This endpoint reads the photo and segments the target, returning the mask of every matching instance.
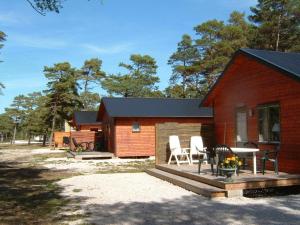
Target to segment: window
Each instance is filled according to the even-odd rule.
[[[242,109],[238,109],[236,113],[236,141],[239,142],[246,142],[248,141],[247,134],[247,114],[246,110],[241,108]]]
[[[132,132],[140,132],[140,124],[138,122],[134,122],[132,125]]]
[[[280,109],[278,104],[273,104],[275,105],[266,105],[258,107],[258,115],[259,125],[258,123],[259,131],[259,142],[279,142],[280,140],[280,113]]]

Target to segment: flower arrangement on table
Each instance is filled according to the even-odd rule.
[[[235,169],[242,165],[242,161],[236,156],[231,156],[233,157],[226,157],[220,165],[221,168],[226,168],[231,169],[229,168]]]

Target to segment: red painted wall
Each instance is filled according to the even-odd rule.
[[[213,124],[213,118],[115,118],[115,154],[118,157],[144,156],[155,156],[155,124],[160,123],[170,122],[185,123],[194,123]],[[140,125],[140,132],[136,133],[132,132],[132,124],[137,121]]]
[[[281,72],[245,55],[238,54],[235,59],[203,104],[205,106],[209,106],[214,107],[214,115],[216,138],[218,143],[224,143],[225,122],[226,124],[226,131],[225,144],[231,146],[235,146],[235,134],[236,120],[235,115],[237,107],[246,106],[248,113],[251,109],[254,114],[247,116],[248,128],[248,140],[258,142],[258,120],[257,105],[276,102],[280,104],[281,148],[279,166],[280,171],[295,173],[300,173],[300,82],[292,78],[287,76]],[[268,149],[275,146],[262,144],[260,146],[261,149]]]
[[[101,117],[103,122],[102,127],[106,149],[110,152],[114,153],[118,157],[124,157],[147,156],[155,156],[155,127],[156,123],[174,122],[181,123],[196,123],[213,124],[213,118],[148,118],[110,118],[105,111],[104,113],[101,113]],[[137,133],[132,132],[132,124],[135,122],[139,122],[141,131]]]

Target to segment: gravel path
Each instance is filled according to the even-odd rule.
[[[84,213],[89,216],[84,220],[75,221],[74,223],[111,224],[201,224],[289,224],[299,224],[300,218],[300,195],[294,195],[282,197],[253,199],[245,198],[235,198],[229,199],[223,198],[214,200],[210,200],[148,175],[144,173],[121,173],[117,174],[98,174],[78,176],[62,180],[57,183],[64,187],[63,195],[75,199],[81,207],[80,213]]]

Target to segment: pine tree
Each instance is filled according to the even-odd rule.
[[[52,140],[57,121],[59,118],[66,119],[70,119],[74,111],[83,106],[79,99],[78,90],[78,85],[77,81],[76,70],[67,62],[63,63],[58,63],[51,67],[45,67],[44,70],[45,77],[50,81],[47,83],[48,89],[45,91],[48,101],[46,106],[50,108],[52,124],[51,125],[51,132],[49,141],[49,145],[52,146]]]
[[[152,57],[148,55],[143,55],[135,54],[130,57],[131,64],[120,63],[119,66],[126,69],[129,73],[122,75],[120,74],[107,76],[102,83],[103,88],[111,95],[117,95],[127,97],[144,97],[157,96],[159,92],[158,87],[154,85],[160,80],[156,75],[156,71],[157,67],[156,62]]]
[[[4,32],[0,31],[0,45],[0,49],[4,47],[2,46],[4,46],[1,42],[4,42],[6,39],[6,34]],[[0,82],[0,95],[4,94],[3,93],[2,91],[5,87],[5,85],[4,84]]]
[[[258,0],[256,7],[250,7],[253,14],[249,16],[250,21],[254,22],[254,27],[256,32],[252,39],[251,47],[262,49],[267,49],[279,51],[300,51],[300,1],[296,0]]]
[[[204,92],[207,92],[214,83],[225,67],[231,58],[235,51],[243,47],[247,47],[249,42],[249,37],[252,31],[250,26],[245,19],[245,15],[241,13],[235,11],[231,13],[231,14],[227,24],[222,21],[214,20],[208,21],[199,25],[194,28],[197,34],[200,38],[195,41],[199,49],[200,53],[200,59],[202,59],[198,62],[201,69],[201,74],[206,80],[206,86]]]
[[[168,64],[172,66],[172,74],[170,80],[171,87],[165,91],[169,92],[167,94],[176,97],[180,97],[184,98],[189,97],[194,97],[188,92],[188,88],[192,83],[192,76],[197,76],[200,71],[200,67],[195,63],[200,60],[200,55],[197,48],[195,47],[191,38],[189,35],[186,34],[182,36],[182,40],[178,44],[177,51],[171,55],[170,60],[169,58]],[[174,96],[174,90],[179,90],[178,81],[180,84],[181,90],[179,96]],[[171,89],[176,88],[173,90]]]
[[[92,86],[93,85],[101,85],[101,81],[105,78],[105,74],[106,73],[101,70],[102,61],[101,60],[96,58],[91,58],[93,59],[87,60],[85,61],[83,66],[79,72],[79,79],[83,87],[83,91],[80,95],[80,98],[83,104],[84,110],[91,110],[95,109],[97,104],[100,102],[100,98],[99,94],[91,92]]]
[[[5,139],[6,141],[12,136],[12,132],[14,127],[14,122],[8,113],[3,113],[1,114],[0,115],[0,140],[2,143]]]

